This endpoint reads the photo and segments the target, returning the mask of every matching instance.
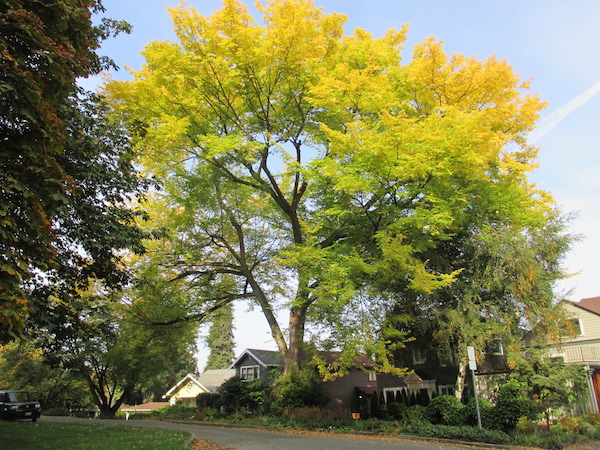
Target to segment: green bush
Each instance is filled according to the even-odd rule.
[[[525,396],[525,392],[526,386],[514,379],[511,379],[501,386],[493,412],[495,418],[495,422],[500,427],[506,431],[514,430],[520,417],[528,417],[533,418],[535,414],[535,408],[533,402]]]
[[[449,395],[443,395],[434,398],[427,407],[427,416],[433,424],[452,425],[461,425],[463,420],[462,413],[464,406],[456,397]]]
[[[413,425],[403,431],[419,436],[452,439],[467,441],[482,442],[497,444],[507,444],[511,443],[511,437],[507,434],[498,430],[492,430],[480,429],[476,427],[462,426],[453,426],[427,424]]]
[[[157,411],[150,414],[154,417],[158,416],[162,418],[175,419],[192,419],[195,417],[197,409],[195,407],[191,407],[180,405],[175,405],[173,406],[166,406],[158,409]]]
[[[413,405],[405,409],[402,417],[400,423],[404,426],[409,426],[424,423],[428,423],[428,419],[426,407],[419,405]]]
[[[494,415],[494,408],[487,400],[480,398],[479,400],[479,406],[482,425],[484,428],[493,429],[498,429]],[[461,421],[460,425],[477,426],[477,411],[475,398],[471,398],[461,411]]]
[[[392,402],[388,403],[387,408],[392,420],[396,420],[400,421],[404,416],[408,407],[405,404],[397,402],[393,401],[395,402]]]
[[[212,407],[219,407],[227,414],[243,414],[256,413],[268,399],[270,391],[270,387],[265,385],[259,380],[245,381],[238,377],[233,377],[226,381],[220,388],[218,392],[219,398]]]
[[[196,398],[196,404],[199,409],[212,408],[216,408],[220,407],[221,395],[217,393],[205,393],[199,394]]]
[[[276,382],[272,391],[272,401],[271,406],[275,412],[281,412],[288,408],[317,407],[322,407],[326,405],[329,400],[324,388],[322,380],[320,380],[314,370],[309,368],[307,369],[293,371],[280,377]]]

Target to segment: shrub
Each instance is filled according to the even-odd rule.
[[[45,409],[42,411],[44,415],[51,416],[69,416],[70,414],[69,410],[64,407],[58,406],[60,407],[56,407]]]
[[[487,400],[480,398],[479,400],[479,406],[482,426],[489,429],[498,429],[494,415],[493,407]],[[460,425],[475,426],[477,425],[477,411],[475,398],[471,398],[467,404],[463,408],[461,412],[461,421]]]
[[[238,377],[233,377],[226,381],[218,391],[219,399],[214,406],[219,406],[227,414],[257,412],[269,396],[270,391],[270,387],[266,386],[259,380],[245,381]]]
[[[480,429],[476,427],[462,426],[453,426],[426,424],[422,424],[412,426],[405,430],[406,432],[420,436],[462,440],[467,441],[475,441],[499,444],[508,444],[512,441],[509,435],[499,430],[492,430]]]
[[[175,419],[191,419],[195,417],[197,409],[195,407],[191,407],[180,405],[176,405],[172,406],[167,406],[160,408],[155,412],[150,414],[154,416],[159,416],[164,418]]]
[[[427,407],[427,416],[433,424],[452,425],[462,425],[462,411],[464,406],[456,397],[449,395],[443,395],[434,398]]]
[[[589,413],[585,415],[584,414],[583,419],[584,421],[592,425],[600,425],[600,413]]]
[[[196,404],[199,409],[212,408],[218,408],[220,405],[221,395],[217,393],[205,393],[199,394],[196,398]]]
[[[517,430],[522,433],[526,433],[529,434],[533,433],[536,429],[536,424],[527,417],[523,416],[518,419],[516,426]]]
[[[283,411],[288,408],[317,407],[322,407],[326,405],[329,400],[326,393],[322,382],[318,377],[314,370],[310,369],[296,370],[284,375],[277,380],[272,391],[272,402],[271,407],[276,411]]]
[[[586,422],[585,421],[582,425],[582,434],[588,439],[596,440],[600,440],[600,426],[597,425],[593,425]]]
[[[428,419],[426,411],[426,408],[420,405],[415,405],[413,406],[407,407],[404,411],[402,419],[400,421],[403,426],[408,426],[425,423],[428,423]]]
[[[507,431],[515,429],[518,419],[523,416],[533,418],[535,411],[534,403],[529,399],[525,397],[525,385],[512,378],[502,386],[499,391],[496,404],[493,411],[496,423],[502,428]]]
[[[563,417],[559,419],[559,426],[562,431],[580,433],[581,431],[581,424],[578,418],[567,417]]]
[[[395,402],[390,402],[392,403],[388,403],[388,411],[390,415],[393,420],[400,420],[403,418],[408,407],[403,403]]]

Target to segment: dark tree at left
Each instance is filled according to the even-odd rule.
[[[118,124],[107,122],[101,98],[78,90],[76,79],[93,75],[112,65],[111,61],[95,53],[103,39],[122,31],[129,31],[126,23],[105,19],[98,25],[92,24],[92,14],[104,11],[99,0],[1,0],[0,8],[0,341],[7,341],[21,334],[31,318],[39,325],[50,325],[54,304],[70,304],[95,279],[108,289],[122,285],[128,279],[121,258],[125,249],[140,251],[142,234],[135,225],[134,200],[142,194],[145,186],[133,167],[133,154]]]

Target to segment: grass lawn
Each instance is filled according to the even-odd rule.
[[[147,448],[168,450],[175,449],[185,449],[184,444],[190,437],[190,433],[168,430],[114,425],[71,423],[52,423],[10,422],[0,421],[0,448],[5,449],[127,449],[143,449]]]

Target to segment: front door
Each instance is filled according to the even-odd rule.
[[[595,369],[592,375],[592,379],[595,397],[596,399],[596,405],[600,407],[600,371],[599,369]]]

